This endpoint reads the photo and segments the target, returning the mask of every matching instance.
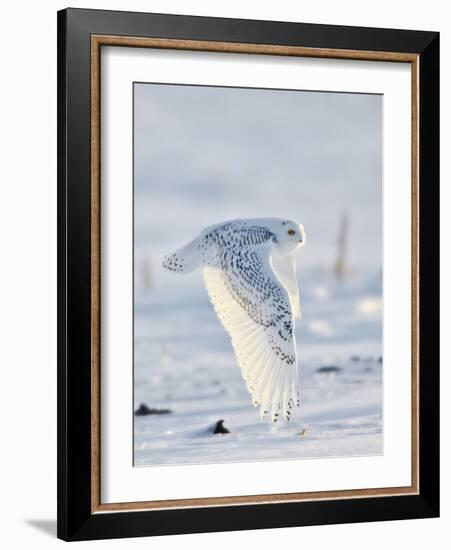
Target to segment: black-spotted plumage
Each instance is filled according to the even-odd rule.
[[[276,422],[280,413],[288,422],[293,404],[299,406],[298,376],[294,330],[295,317],[300,317],[299,299],[294,258],[294,252],[305,240],[304,228],[296,222],[274,218],[228,221],[206,228],[195,240],[164,259],[163,266],[171,271],[187,273],[198,267],[203,267],[204,277],[209,295],[218,317],[229,334],[244,378],[255,405],[259,405],[262,417],[269,415]]]

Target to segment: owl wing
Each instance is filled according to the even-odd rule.
[[[238,253],[228,250],[221,252],[218,267],[204,266],[204,277],[209,295],[218,316],[230,336],[243,377],[252,396],[254,405],[260,405],[261,416],[270,415],[275,423],[281,413],[288,422],[293,404],[299,407],[298,376],[294,330],[294,320],[289,293],[272,268],[268,249],[254,250],[241,249]]]
[[[271,265],[277,276],[288,292],[293,313],[296,319],[301,319],[301,313],[299,292],[296,271],[296,262],[294,253],[279,257],[272,256],[270,259]]]

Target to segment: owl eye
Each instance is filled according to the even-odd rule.
[[[295,233],[296,232],[292,229],[290,229],[287,231],[288,235],[294,235]]]

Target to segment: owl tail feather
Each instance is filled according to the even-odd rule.
[[[182,273],[189,273],[191,272],[202,264],[202,256],[199,245],[199,237],[185,245],[185,246],[166,256],[165,257],[162,263],[163,267],[171,271]]]

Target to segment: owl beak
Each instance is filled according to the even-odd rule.
[[[301,239],[299,239],[299,243],[302,245],[305,244],[305,233],[303,225],[300,225],[300,227]]]

